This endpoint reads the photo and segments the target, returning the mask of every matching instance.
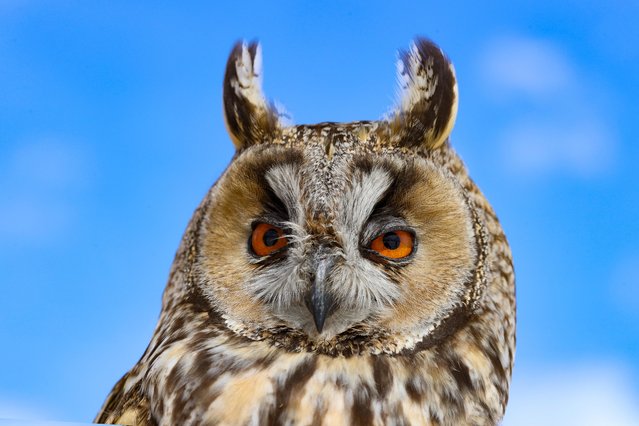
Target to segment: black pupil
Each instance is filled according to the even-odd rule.
[[[268,247],[274,246],[277,242],[279,238],[279,234],[276,229],[271,228],[264,233],[263,240],[264,244]]]
[[[390,250],[394,250],[398,248],[400,245],[400,237],[394,232],[388,232],[390,233],[386,233],[383,237],[383,243],[386,248]]]

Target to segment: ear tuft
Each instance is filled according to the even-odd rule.
[[[223,99],[225,120],[228,132],[237,150],[272,139],[281,130],[277,111],[266,99],[262,91],[262,55],[261,46],[255,42],[248,44],[238,41],[232,50],[227,63],[223,86]]]
[[[458,100],[456,79],[453,66],[439,48],[433,43],[427,39],[419,38],[413,42],[408,52],[401,52],[397,65],[400,90],[400,99],[399,104],[389,119],[391,134],[391,143],[398,146],[421,147],[428,149],[436,149],[444,143],[452,130],[456,117]]]

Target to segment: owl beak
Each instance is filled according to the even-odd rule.
[[[332,313],[334,306],[334,302],[330,292],[327,291],[326,284],[327,278],[333,266],[334,262],[332,258],[328,257],[317,260],[317,265],[311,280],[312,286],[305,300],[307,307],[313,316],[314,322],[318,333],[322,332],[326,318]]]

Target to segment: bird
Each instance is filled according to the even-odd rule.
[[[98,423],[134,425],[493,425],[500,422],[506,409],[514,359],[516,314],[514,267],[508,242],[494,210],[451,145],[450,136],[458,111],[458,89],[453,64],[434,42],[418,36],[397,57],[398,98],[395,106],[379,120],[299,125],[287,122],[287,114],[264,96],[262,89],[262,48],[258,42],[237,42],[228,57],[222,88],[224,119],[235,153],[229,165],[196,208],[177,251],[163,296],[160,316],[151,341],[139,361],[115,384],[94,421]]]

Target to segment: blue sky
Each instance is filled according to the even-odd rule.
[[[260,38],[264,52],[264,88],[267,95],[286,106],[296,123],[374,119],[386,112],[394,99],[396,49],[407,47],[413,36],[424,35],[439,43],[454,62],[459,82],[460,108],[452,140],[476,180],[494,206],[511,241],[517,274],[518,344],[511,400],[504,425],[546,424],[639,424],[639,178],[636,172],[639,155],[639,25],[639,3],[631,1],[393,2],[242,2],[243,8],[209,2],[104,2],[0,0],[0,342],[0,418],[90,421],[115,381],[136,362],[150,339],[160,309],[160,298],[174,253],[193,210],[229,161],[234,151],[222,125],[221,84],[226,56],[235,40]]]

